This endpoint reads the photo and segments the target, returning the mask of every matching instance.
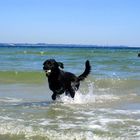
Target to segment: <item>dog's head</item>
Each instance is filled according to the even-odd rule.
[[[64,68],[63,63],[59,62],[57,62],[53,59],[50,59],[46,60],[43,64],[43,70],[45,71],[46,75],[47,76],[48,76],[52,73],[56,71],[58,71],[59,67],[62,68]]]

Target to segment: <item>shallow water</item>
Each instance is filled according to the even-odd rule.
[[[12,48],[6,47],[4,48],[0,48],[0,64],[1,62],[0,71],[0,140],[53,140],[121,140],[140,140],[140,63],[140,59],[136,56],[140,49],[119,49],[89,48],[50,48],[16,47]],[[44,60],[49,58],[54,58],[64,63],[65,70],[70,71],[78,75],[82,73],[84,69],[84,64],[87,59],[90,60],[92,67],[92,72],[88,78],[83,83],[82,81],[79,91],[77,92],[74,100],[63,95],[56,101],[51,101],[51,92],[48,87],[47,79],[42,69],[42,64]]]

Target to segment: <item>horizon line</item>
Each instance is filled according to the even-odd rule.
[[[53,46],[57,46],[55,45],[60,46],[72,46],[70,45],[76,46],[80,45],[81,46],[87,46],[91,47],[89,46],[94,47],[117,47],[132,48],[140,48],[140,46],[136,46],[122,45],[103,45],[91,44],[87,44],[73,43],[0,43],[0,45],[4,46],[8,45],[9,46],[13,46],[13,47],[18,45],[25,46],[30,46],[28,45],[37,46],[44,46],[45,47],[46,46],[47,48],[47,45]]]

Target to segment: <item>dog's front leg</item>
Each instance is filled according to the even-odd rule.
[[[55,91],[52,96],[52,100],[56,100],[57,93],[56,95]]]

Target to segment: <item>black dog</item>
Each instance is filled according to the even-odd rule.
[[[57,62],[53,59],[48,59],[50,60],[46,60],[43,64],[44,65],[43,68],[44,72],[45,70],[46,75],[48,78],[49,87],[53,92],[52,99],[55,100],[58,95],[59,97],[59,95],[64,93],[64,91],[67,96],[69,94],[73,99],[75,95],[75,91],[78,90],[78,89],[80,85],[80,81],[84,80],[88,75],[90,73],[91,67],[89,61],[87,60],[85,64],[85,71],[79,76],[78,77],[73,74],[69,72],[62,71],[60,68],[64,69],[63,63],[59,62]]]

